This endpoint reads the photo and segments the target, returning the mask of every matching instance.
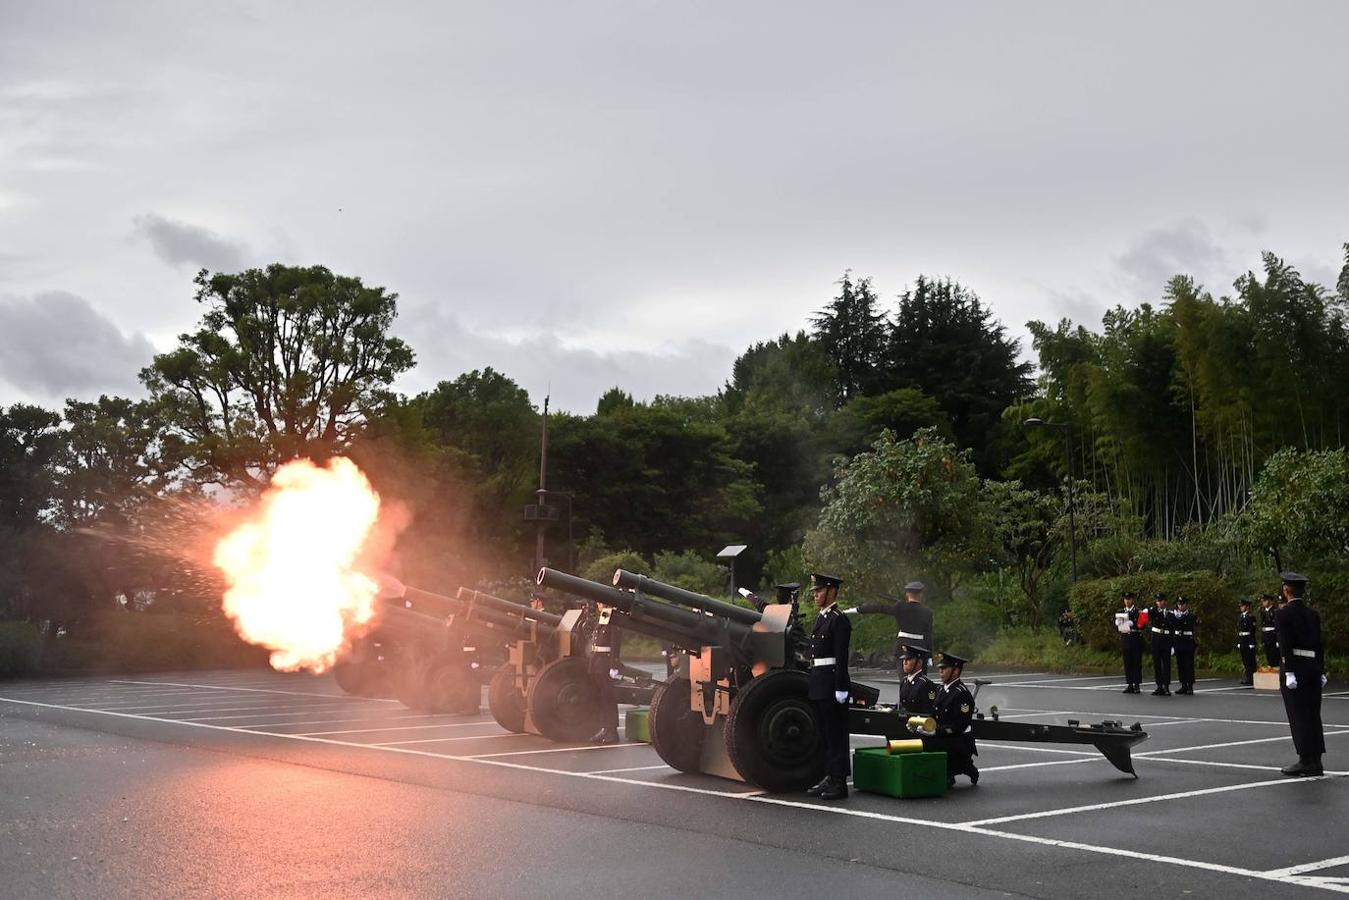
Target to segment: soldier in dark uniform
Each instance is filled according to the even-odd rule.
[[[947,755],[948,786],[954,785],[956,775],[966,774],[974,786],[978,784],[979,772],[973,761],[977,751],[973,736],[969,731],[974,712],[974,698],[960,679],[966,660],[946,652],[937,666],[943,683],[935,699],[936,734],[922,736],[925,751],[944,751]]]
[[[887,604],[866,604],[847,610],[848,613],[879,614],[891,615],[895,619],[897,631],[896,644],[896,658],[901,660],[905,646],[918,645],[929,649],[934,646],[933,626],[934,622],[933,612],[922,603],[922,596],[925,586],[921,581],[911,581],[904,586],[905,600]]]
[[[900,706],[909,713],[921,715],[929,715],[934,713],[938,687],[929,680],[923,670],[923,665],[929,654],[927,648],[919,645],[906,645],[901,657],[902,675],[899,686],[899,696]]]
[[[1131,591],[1123,591],[1123,609],[1115,613],[1116,627],[1120,634],[1121,649],[1126,685],[1123,694],[1140,694],[1143,651],[1144,647],[1143,632],[1139,625],[1141,611],[1135,604],[1135,594]]]
[[[1168,601],[1165,593],[1159,592],[1154,595],[1153,605],[1147,612],[1148,625],[1151,633],[1151,650],[1156,687],[1151,695],[1158,696],[1170,696],[1172,641],[1172,614],[1168,607]]]
[[[1275,608],[1275,597],[1269,593],[1261,596],[1260,622],[1261,638],[1267,666],[1274,668],[1280,666],[1280,657],[1275,620],[1277,612]]]
[[[811,591],[819,611],[811,635],[812,663],[809,681],[809,699],[814,702],[823,734],[826,768],[825,778],[806,792],[825,800],[843,799],[848,795],[847,780],[850,770],[848,707],[850,684],[848,661],[850,651],[851,625],[848,619],[836,605],[841,578],[817,573],[812,575]]]
[[[591,739],[593,743],[610,744],[619,742],[618,725],[618,705],[613,689],[613,680],[622,668],[621,655],[622,630],[611,624],[612,609],[602,604],[593,604],[596,623],[592,633],[589,673],[599,686],[599,699],[605,724]]]
[[[1256,620],[1251,611],[1252,601],[1246,597],[1239,601],[1240,607],[1237,636],[1237,647],[1242,661],[1244,674],[1240,685],[1253,685],[1253,675],[1257,666],[1255,633],[1256,629]]]
[[[1305,605],[1304,598],[1308,578],[1295,572],[1284,572],[1282,590],[1286,603],[1275,616],[1282,662],[1280,669],[1281,683],[1280,689],[1298,757],[1298,762],[1281,769],[1283,774],[1293,776],[1318,776],[1323,774],[1321,758],[1325,751],[1324,734],[1321,716],[1322,691],[1326,681],[1319,613]]]
[[[1176,694],[1192,695],[1195,676],[1194,672],[1196,649],[1196,629],[1197,619],[1190,607],[1188,597],[1178,596],[1176,602],[1178,607],[1172,618],[1172,636],[1178,679],[1181,685]]]

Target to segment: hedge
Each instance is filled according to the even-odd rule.
[[[0,677],[28,675],[36,671],[42,650],[42,636],[37,626],[24,622],[0,622]]]
[[[115,612],[94,616],[80,623],[61,637],[48,637],[38,670],[50,673],[158,671],[266,666],[268,651],[242,642],[226,622],[179,614]]]

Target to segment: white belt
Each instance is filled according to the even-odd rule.
[[[836,657],[827,657],[825,658],[818,658],[813,661],[813,667],[832,666],[836,664]]]
[[[1195,632],[1191,631],[1181,631],[1176,633],[1177,635],[1184,636],[1193,636]]]
[[[594,646],[592,649],[593,652],[611,652],[612,647],[608,646]]]
[[[1289,652],[1296,656],[1311,658],[1315,658],[1317,654],[1315,651],[1302,649],[1293,649]]]
[[[1251,636],[1253,632],[1249,631],[1240,631],[1238,636]]]
[[[1151,630],[1152,632],[1160,634],[1165,634],[1169,632],[1161,628],[1156,627],[1152,627]]]
[[[478,648],[471,646],[466,647],[462,647],[463,652],[474,652]]]
[[[1276,628],[1271,626],[1267,626],[1262,628],[1262,632],[1272,632],[1276,630]]]
[[[919,639],[924,639],[925,635],[921,634],[911,633],[903,631],[899,631],[896,635],[900,638]]]

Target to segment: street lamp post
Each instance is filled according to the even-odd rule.
[[[1075,519],[1073,458],[1071,440],[1071,424],[1065,423],[1047,422],[1035,417],[1024,420],[1023,426],[1027,428],[1044,428],[1059,429],[1063,431],[1068,480],[1067,497],[1070,526],[1071,580],[1075,583],[1077,579],[1077,549]]]

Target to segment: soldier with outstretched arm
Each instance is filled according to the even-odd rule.
[[[1324,733],[1321,717],[1322,691],[1326,682],[1324,654],[1319,613],[1305,605],[1304,596],[1308,578],[1298,573],[1284,571],[1282,590],[1286,603],[1278,612],[1275,620],[1282,659],[1280,670],[1280,689],[1299,761],[1281,769],[1282,774],[1293,776],[1319,776],[1323,774],[1321,758],[1325,751]]]
[[[846,613],[881,614],[894,616],[897,628],[896,655],[901,658],[905,647],[912,645],[922,646],[930,651],[934,644],[933,629],[933,612],[922,603],[922,596],[926,586],[920,581],[911,581],[904,586],[905,600],[884,604],[866,604],[848,609]]]
[[[851,625],[847,617],[836,605],[841,579],[827,574],[812,574],[811,592],[819,610],[811,635],[812,662],[809,680],[809,698],[815,705],[824,739],[826,774],[823,780],[806,792],[825,800],[843,799],[848,795],[847,780],[850,770],[848,699],[851,685],[848,667],[851,633]]]

